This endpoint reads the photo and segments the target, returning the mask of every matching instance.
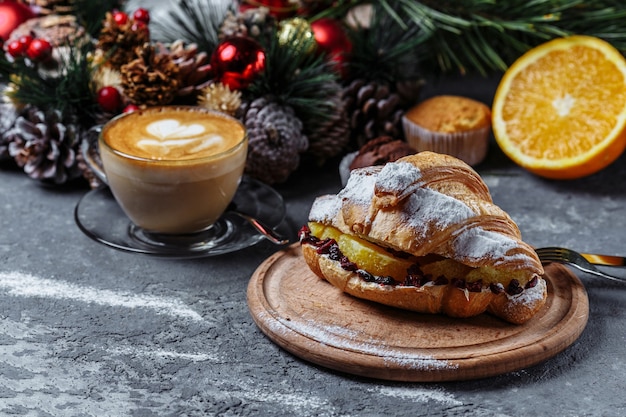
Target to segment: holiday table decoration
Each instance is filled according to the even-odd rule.
[[[103,123],[120,113],[157,105],[176,104],[197,105],[235,115],[249,128],[250,143],[246,173],[269,184],[286,182],[305,160],[321,165],[384,135],[403,140],[402,115],[419,101],[422,85],[433,77],[450,73],[489,73],[503,71],[525,52],[551,39],[580,34],[605,39],[620,51],[626,51],[626,32],[621,29],[626,13],[611,1],[536,1],[514,0],[507,2],[462,1],[367,0],[179,0],[168,4],[168,9],[155,20],[148,5],[130,11],[121,0],[7,0],[0,2],[0,29],[6,30],[0,62],[1,109],[0,120],[0,162],[22,168],[31,177],[54,185],[92,176],[78,151],[81,141],[94,125]]]

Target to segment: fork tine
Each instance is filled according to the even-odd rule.
[[[539,248],[535,250],[542,263],[547,262],[552,262],[565,263],[582,271],[590,274],[606,278],[615,281],[625,282],[626,278],[614,276],[598,269],[577,252],[570,249],[558,247],[547,247],[543,248]]]

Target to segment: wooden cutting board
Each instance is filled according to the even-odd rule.
[[[540,363],[564,350],[580,336],[588,320],[588,299],[581,281],[563,265],[552,264],[547,266],[545,278],[548,285],[548,299],[543,309],[530,321],[522,325],[513,325],[487,314],[468,319],[455,319],[437,315],[420,314],[384,306],[347,295],[312,273],[302,257],[298,242],[286,249],[271,256],[257,268],[249,283],[247,294],[249,309],[257,325],[273,342],[300,358],[331,369],[357,375],[388,380],[425,382],[475,379],[497,375],[521,369]]]

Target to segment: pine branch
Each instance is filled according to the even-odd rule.
[[[381,0],[373,5],[372,21],[369,28],[358,27],[348,31],[352,44],[352,50],[348,56],[350,78],[365,78],[371,80],[391,82],[408,79],[416,79],[420,77],[420,68],[422,57],[421,46],[430,38],[430,32],[414,22],[407,18],[406,14],[401,16],[397,1]]]
[[[177,4],[173,5],[169,13],[169,20],[165,19],[153,22],[152,39],[167,43],[182,39],[185,43],[194,43],[198,45],[200,51],[211,53],[219,43],[218,37],[220,26],[229,11],[235,14],[236,10],[236,3],[231,0],[179,0]]]
[[[99,34],[106,13],[115,9],[121,9],[124,0],[101,0],[97,1],[91,0],[74,0],[72,4],[74,13],[81,24],[91,36],[95,37]]]
[[[311,120],[317,120],[320,124],[327,120],[332,112],[336,111],[332,100],[340,91],[340,87],[337,81],[337,75],[323,55],[318,55],[308,50],[298,38],[296,33],[280,42],[275,32],[260,41],[266,53],[265,71],[248,89],[253,96],[271,95],[284,104],[291,106],[305,125]]]
[[[32,105],[42,109],[53,109],[61,111],[64,115],[75,114],[87,125],[92,121],[92,117],[95,107],[95,103],[91,89],[92,69],[88,56],[89,44],[71,46],[68,55],[61,63],[61,68],[56,76],[43,76],[37,67],[20,60],[14,63],[11,71],[10,80],[17,87],[10,93],[12,99],[19,103]]]
[[[584,34],[603,38],[622,51],[626,51],[626,33],[621,28],[626,17],[626,11],[620,2],[615,0],[598,0],[594,1],[572,0],[510,0],[505,2],[482,0],[429,0],[418,2],[411,0],[398,0],[399,14],[404,14],[423,28],[430,35],[422,47],[427,62],[435,64],[431,70],[448,72],[454,70],[462,72],[477,71],[484,74],[494,70],[499,71],[505,70],[515,59],[532,47],[556,37],[578,34]]]

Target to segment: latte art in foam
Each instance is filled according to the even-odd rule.
[[[208,149],[212,147],[218,147],[224,144],[225,140],[221,135],[207,133],[205,127],[200,124],[181,124],[178,120],[170,119],[165,119],[150,123],[145,130],[151,136],[137,140],[137,146],[143,149],[148,153],[154,153],[155,155],[167,155],[176,150],[183,150],[188,153],[197,153]]]
[[[126,116],[123,123],[112,124],[104,134],[104,139],[109,145],[122,153],[136,157],[157,160],[188,160],[217,155],[230,149],[238,144],[245,135],[243,127],[229,119],[198,110],[181,110],[181,108],[160,108],[134,112]]]

